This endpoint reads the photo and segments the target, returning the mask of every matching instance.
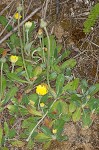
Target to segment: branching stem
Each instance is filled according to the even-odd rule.
[[[26,138],[27,143],[30,139],[34,131],[43,120],[45,118],[49,111],[57,100],[56,98],[53,103],[52,103],[50,107],[43,116],[38,122],[32,130],[29,135],[27,139]]]

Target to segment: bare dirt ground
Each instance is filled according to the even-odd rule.
[[[63,50],[68,48],[72,50],[71,57],[77,58],[77,65],[75,69],[74,70],[74,75],[81,78],[86,78],[91,84],[99,82],[99,23],[97,23],[92,31],[89,35],[84,34],[83,31],[83,23],[87,17],[88,14],[91,8],[95,3],[99,2],[98,0],[59,0],[61,1],[50,0],[46,13],[46,20],[48,23],[49,34],[54,34],[56,37],[58,43],[62,43],[63,47]],[[53,141],[49,149],[47,150],[99,150],[99,123],[98,116],[94,116],[94,121],[92,125],[89,129],[82,129],[80,123],[74,124],[71,121],[70,123],[65,125],[64,133],[68,135],[69,136],[69,140],[65,142],[61,142]],[[25,3],[25,7],[27,14],[27,15],[33,11],[36,8],[43,4],[44,0],[26,0]],[[16,6],[19,4],[20,0],[16,1],[16,0],[12,2],[12,3],[4,13],[8,19],[10,19],[15,11],[16,11]],[[30,19],[35,21],[36,24],[38,27],[40,18],[44,17],[44,11],[41,11],[31,18]],[[10,4],[11,0],[0,0],[0,11],[1,11],[7,6]],[[34,150],[39,149],[37,150],[42,150],[42,146],[36,144]],[[9,48],[3,43],[2,45],[6,48]],[[5,113],[3,118],[7,117]]]

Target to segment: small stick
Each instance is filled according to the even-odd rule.
[[[29,15],[20,23],[20,27],[21,26],[27,21],[40,10],[41,10],[42,7],[40,7],[36,9]],[[0,40],[0,45],[2,43],[7,39],[15,32],[17,31],[18,27],[17,25],[12,31],[11,31],[4,37]]]
[[[10,5],[7,5],[0,13],[0,17],[4,12],[5,10],[6,12],[6,8],[7,10],[10,6],[15,0],[12,1],[8,4]]]

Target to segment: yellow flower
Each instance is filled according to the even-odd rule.
[[[28,30],[31,28],[32,24],[33,23],[29,21],[25,23],[25,28]]]
[[[16,19],[21,19],[22,17],[19,13],[15,13],[14,16],[15,19],[18,20]]]
[[[57,133],[57,129],[53,129],[52,131],[54,135],[55,134]]]
[[[16,63],[18,59],[18,56],[11,55],[10,57],[10,61],[13,63]]]
[[[37,94],[42,96],[48,93],[47,87],[44,85],[38,85],[36,88],[36,92]]]
[[[44,107],[46,105],[44,103],[40,103],[40,107]]]

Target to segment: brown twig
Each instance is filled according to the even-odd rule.
[[[10,7],[10,6],[14,1],[15,3],[15,0],[13,0],[8,4],[10,5],[7,5],[0,13],[0,17],[4,12],[5,11]]]
[[[40,11],[42,7],[40,7],[36,9],[29,15],[20,23],[20,27],[21,26],[27,21],[34,15],[39,11]],[[12,31],[11,31],[4,37],[0,40],[0,45],[2,43],[7,39],[15,32],[17,31],[18,27],[17,25]]]
[[[42,6],[42,16],[44,19],[45,21],[46,17],[46,16],[48,5],[50,1],[51,0],[46,0],[43,5],[45,5],[44,8]]]

